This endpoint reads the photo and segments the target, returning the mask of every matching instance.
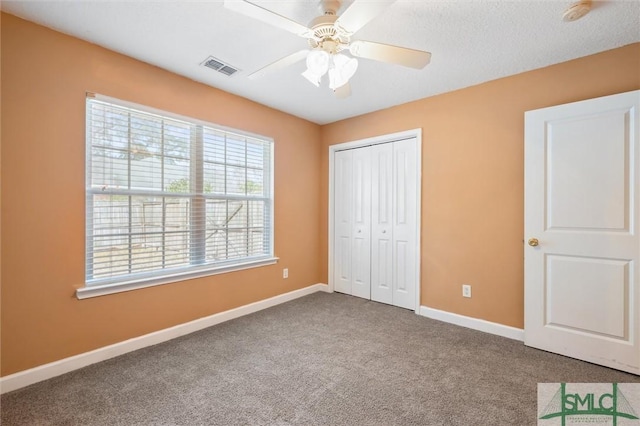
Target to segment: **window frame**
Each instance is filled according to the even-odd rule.
[[[87,92],[85,100],[85,249],[85,274],[84,287],[76,289],[76,298],[82,299],[176,282],[201,277],[275,264],[278,260],[274,253],[275,218],[274,213],[274,174],[274,140],[269,137],[223,126],[213,123],[134,103],[102,95]],[[203,128],[237,135],[243,138],[256,139],[265,142],[269,152],[268,188],[269,192],[266,196],[255,199],[267,200],[267,212],[269,220],[265,225],[265,235],[268,239],[268,253],[260,256],[244,257],[200,265],[191,261],[190,265],[178,268],[172,268],[163,274],[161,268],[153,271],[89,280],[88,261],[89,257],[93,252],[90,246],[94,210],[91,201],[96,189],[92,187],[92,142],[90,132],[91,127],[89,121],[90,117],[91,99],[171,120],[176,120],[188,123],[199,131],[202,141],[191,141],[192,156],[194,154],[193,149],[199,146],[200,150],[194,153],[199,156],[197,169],[201,170],[205,162],[202,144],[204,140]],[[251,197],[230,194],[217,194],[219,199],[228,200],[232,199],[251,200]],[[180,193],[169,193],[162,190],[154,194],[154,196],[181,197]],[[137,195],[135,189],[128,188],[127,190],[115,190],[113,196],[125,192],[129,195]],[[204,196],[203,200],[215,198],[201,191],[197,191],[188,197]],[[189,225],[193,224],[194,217],[190,216]],[[199,230],[206,233],[205,227]],[[190,162],[195,157],[190,156]]]

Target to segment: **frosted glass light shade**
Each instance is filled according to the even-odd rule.
[[[355,73],[357,69],[358,65],[357,59],[348,57],[348,56],[341,54],[337,54],[333,56],[333,67],[329,71],[329,87],[334,90],[346,84]]]
[[[329,68],[330,56],[326,51],[320,50],[312,50],[308,55],[306,61],[307,66],[308,70],[312,72],[317,75],[321,76],[325,74]]]
[[[320,81],[322,76],[314,73],[311,70],[307,69],[302,74],[303,78],[304,77],[313,84],[317,87],[319,87]]]
[[[330,61],[330,54],[322,50],[312,50],[307,56],[306,61],[307,69],[301,75],[318,87],[322,77],[328,70]]]

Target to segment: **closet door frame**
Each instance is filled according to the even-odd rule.
[[[421,258],[421,175],[422,167],[421,163],[422,157],[421,153],[422,141],[422,129],[418,128],[405,131],[337,144],[329,146],[329,167],[328,238],[328,281],[329,292],[334,292],[334,206],[334,184],[334,163],[335,153],[342,150],[360,148],[380,144],[415,138],[416,142],[417,157],[416,172],[416,210],[415,214],[418,219],[416,225],[416,232],[418,236],[415,249],[416,250],[415,291],[415,313],[419,315],[420,305],[421,270],[420,272]]]

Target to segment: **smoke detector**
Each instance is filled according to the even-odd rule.
[[[563,14],[563,20],[567,22],[572,22],[577,20],[583,17],[591,10],[592,4],[592,0],[582,0],[571,5]]]

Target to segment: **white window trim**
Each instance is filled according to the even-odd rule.
[[[76,289],[76,296],[79,300],[171,283],[197,278],[276,264],[280,258],[273,255],[274,251],[275,217],[274,218],[275,203],[274,184],[275,170],[274,166],[275,162],[274,150],[272,147],[270,159],[270,171],[271,175],[269,180],[271,201],[270,210],[271,226],[269,230],[269,250],[271,256],[262,256],[255,258],[244,258],[237,261],[232,260],[221,264],[211,265],[195,266],[188,269],[161,276],[149,277],[143,277],[135,279],[103,284],[89,285]],[[213,123],[126,101],[98,94],[87,92],[86,97],[108,102],[113,104],[196,124],[215,128],[222,131],[233,133],[243,136],[267,141],[273,145],[273,138],[249,132],[242,131]],[[86,154],[87,165],[91,160],[91,153],[87,149]]]

